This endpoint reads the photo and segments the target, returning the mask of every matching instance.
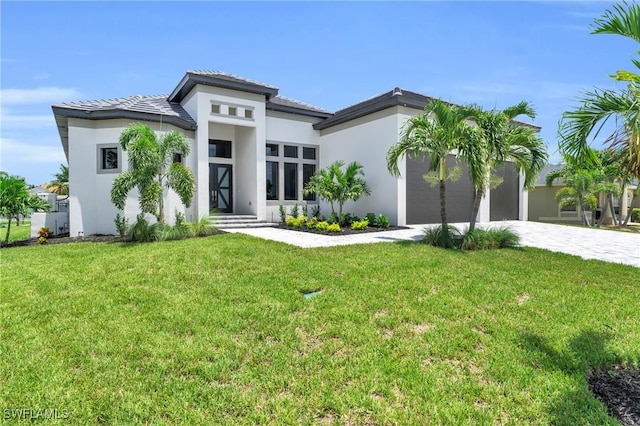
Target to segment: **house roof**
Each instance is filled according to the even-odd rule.
[[[286,97],[278,95],[269,99],[265,107],[270,110],[294,113],[314,116],[322,118],[327,118],[333,116],[333,113],[325,109]]]
[[[548,174],[554,171],[562,169],[565,166],[562,164],[547,164],[543,169],[539,175],[536,182],[535,186],[546,186],[546,178]],[[558,185],[565,185],[561,182],[556,181],[554,184]]]
[[[416,109],[422,109],[434,98],[420,93],[396,87],[394,89],[364,100],[335,112],[335,114],[330,118],[314,125],[315,130],[322,130],[340,124],[359,118],[390,107],[399,106],[403,106]],[[514,120],[516,123],[539,130],[542,128],[535,125]]]
[[[168,97],[169,101],[174,102],[179,102],[198,84],[224,88],[265,95],[267,101],[278,94],[278,88],[272,85],[220,71],[198,70],[188,70],[180,82]]]
[[[55,114],[70,117],[90,119],[129,118],[170,123],[186,130],[194,130],[197,126],[195,121],[183,108],[179,103],[168,101],[166,95],[143,96],[138,95],[130,97],[62,103],[53,105],[52,108]]]

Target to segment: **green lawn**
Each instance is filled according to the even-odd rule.
[[[0,269],[0,408],[56,409],[69,417],[60,424],[432,424],[616,424],[602,404],[590,395],[585,378],[590,366],[640,363],[639,269],[532,249],[456,253],[414,243],[376,244],[317,249],[300,249],[239,234],[221,234],[209,238],[136,245],[82,243],[2,249]],[[300,292],[322,289],[321,295],[306,301]]]
[[[17,227],[14,219],[11,224],[10,234],[9,241],[14,241],[26,239],[30,238],[30,221],[28,220],[23,222],[21,221],[19,226]],[[7,221],[3,219],[0,223],[0,240],[4,241],[6,235],[7,229]]]

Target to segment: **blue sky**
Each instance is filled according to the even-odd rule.
[[[563,111],[575,105],[579,94],[594,87],[611,88],[616,87],[608,75],[619,69],[628,69],[637,47],[632,41],[616,36],[590,35],[590,25],[612,2],[314,2],[0,2],[1,24],[1,68],[0,169],[25,177],[30,184],[47,183],[65,160],[50,105],[65,101],[170,93],[188,69],[221,70],[278,86],[281,94],[334,111],[397,86],[457,103],[478,103],[487,108],[503,108],[524,100],[531,102],[539,114],[534,123],[544,127],[541,133],[555,162],[561,159],[557,153],[557,124]]]

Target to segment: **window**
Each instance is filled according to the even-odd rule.
[[[314,174],[316,170],[316,166],[313,164],[303,164],[303,189]],[[316,201],[316,193],[311,193],[303,196],[303,200],[310,201]]]
[[[278,200],[278,162],[266,162],[266,188],[267,200]]]
[[[284,145],[284,156],[290,158],[298,158],[298,147],[296,146]]]
[[[314,160],[316,159],[316,149],[314,148],[303,147],[303,159],[307,159]]]
[[[215,114],[219,114],[220,112],[220,105],[218,104],[212,104],[211,107],[211,112]]]
[[[266,144],[266,155],[269,156],[278,156],[278,145],[276,144]]]
[[[245,118],[252,119],[253,117],[253,110],[249,109],[245,109],[244,112],[244,114]]]
[[[285,200],[298,200],[297,170],[298,170],[297,163],[284,163],[284,196]]]
[[[228,115],[232,116],[236,116],[237,114],[237,108],[235,107],[229,106],[228,109]]]
[[[97,146],[97,173],[117,173],[121,171],[120,164],[119,154],[119,150],[118,145],[112,144],[101,144]]]
[[[228,158],[232,158],[231,145],[231,141],[217,140],[209,139],[209,157]]]
[[[173,163],[182,163],[183,161],[183,157],[181,153],[174,153],[173,158]]]

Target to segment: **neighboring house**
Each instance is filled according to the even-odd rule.
[[[64,195],[57,195],[49,190],[46,186],[43,185],[29,189],[29,193],[37,196],[43,199],[49,203],[51,207],[50,212],[35,212],[31,214],[31,237],[36,237],[39,229],[46,227],[52,230],[55,235],[63,234],[69,231],[68,196]]]
[[[581,214],[579,206],[569,206],[561,209],[555,199],[556,192],[566,185],[559,179],[554,181],[552,187],[546,186],[546,178],[549,173],[560,169],[565,165],[559,164],[548,164],[542,171],[537,180],[534,190],[529,191],[528,204],[528,218],[533,221],[550,222],[581,223]],[[614,197],[614,207],[617,212],[622,211],[624,216],[627,210],[627,206],[640,207],[640,197],[634,197],[634,193],[637,189],[637,181],[626,187],[627,193],[626,199],[623,199],[622,210],[618,206],[620,199]]]
[[[361,216],[369,212],[386,214],[395,225],[439,222],[438,189],[431,187],[421,178],[426,171],[426,163],[409,160],[400,163],[401,178],[392,177],[387,171],[386,152],[395,143],[405,121],[422,110],[430,97],[397,88],[333,113],[323,109],[279,95],[277,87],[221,72],[189,70],[169,95],[147,96],[57,104],[52,107],[69,167],[70,203],[70,232],[71,236],[115,232],[114,218],[118,212],[111,202],[109,193],[114,177],[127,166],[127,154],[121,150],[117,140],[122,130],[132,122],[143,122],[157,132],[176,130],[185,134],[191,144],[191,153],[185,158],[178,158],[194,171],[198,186],[192,205],[186,210],[172,191],[167,196],[167,221],[171,221],[175,209],[185,213],[188,219],[193,220],[215,211],[256,216],[258,220],[279,221],[278,205],[306,204],[313,206],[320,204],[314,195],[303,196],[302,188],[313,173],[337,160],[361,162],[373,195],[346,206],[348,211]],[[508,165],[498,172],[504,176],[504,183],[483,200],[479,217],[481,221],[508,219],[527,220],[527,194],[512,166]],[[472,201],[472,188],[464,172],[463,178],[455,184],[448,184],[448,214],[450,222],[469,221]],[[131,192],[125,208],[125,215],[133,219],[138,212],[137,194]],[[321,214],[330,214],[329,206],[321,203]]]

